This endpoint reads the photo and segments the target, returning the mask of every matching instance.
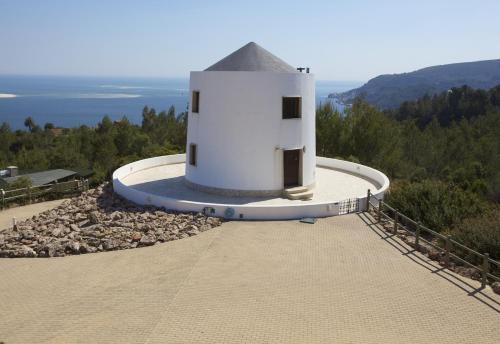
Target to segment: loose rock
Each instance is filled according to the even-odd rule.
[[[500,294],[500,282],[494,282],[491,286],[493,290],[496,294]]]
[[[143,207],[133,204],[113,193],[110,185],[105,184],[62,203],[59,207],[46,211],[27,220],[18,223],[16,231],[12,228],[3,231],[0,235],[0,257],[60,257],[68,255],[83,254],[105,251],[127,249],[153,245],[157,243],[180,239],[195,235],[220,225],[222,220],[212,217],[208,217],[202,214],[184,213],[169,211],[151,206]]]

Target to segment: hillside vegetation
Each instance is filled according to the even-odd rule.
[[[483,61],[460,63],[428,67],[409,73],[386,75],[382,75],[375,77],[359,88],[342,93],[329,95],[340,100],[345,103],[352,103],[355,98],[360,97],[369,103],[383,109],[398,107],[402,102],[410,100],[415,100],[425,95],[431,95],[445,91],[451,88],[466,85],[473,88],[484,89],[488,89],[500,83],[500,59]]]
[[[29,131],[12,131],[7,123],[3,123],[0,127],[0,166],[16,165],[23,171],[33,171],[60,168],[75,169],[92,169],[95,173],[93,180],[94,184],[99,183],[110,177],[112,171],[122,165],[143,158],[183,152],[186,142],[187,112],[176,114],[174,107],[157,114],[155,110],[145,107],[142,114],[143,118],[141,126],[130,123],[126,117],[119,121],[111,121],[109,117],[104,116],[101,122],[94,128],[83,125],[77,128],[54,129],[53,125],[49,123],[45,124],[43,128],[38,125],[30,118],[25,119],[25,125]]]
[[[372,166],[386,173],[392,181],[388,201],[400,211],[434,230],[450,234],[480,252],[489,252],[496,260],[500,259],[500,129],[500,104],[497,97],[500,86],[487,92],[468,88],[454,89],[451,93],[445,92],[432,98],[426,97],[402,105],[399,109],[384,112],[358,98],[345,115],[335,111],[328,103],[317,109],[317,154],[321,156],[336,157]]]

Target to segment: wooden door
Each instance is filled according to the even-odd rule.
[[[287,187],[299,186],[299,179],[300,157],[300,150],[283,150],[284,176],[284,186]]]

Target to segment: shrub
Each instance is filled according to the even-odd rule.
[[[20,176],[20,177],[9,185],[6,189],[8,190],[23,189],[32,186],[32,180],[25,176]]]
[[[496,209],[496,210],[485,216],[466,219],[452,229],[451,234],[454,239],[475,250],[480,253],[489,253],[491,258],[496,260],[500,260],[500,209]]]
[[[454,225],[459,224],[462,220],[483,214],[488,211],[488,205],[476,194],[470,191],[467,191],[448,183],[434,180],[425,180],[420,182],[400,182],[393,185],[387,199],[388,203],[407,216],[417,221],[421,221],[426,226],[436,231],[440,231],[450,228]]]

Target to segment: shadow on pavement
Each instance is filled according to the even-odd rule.
[[[403,242],[395,235],[391,233],[388,233],[379,226],[369,214],[363,212],[356,215],[378,236],[400,252],[404,256],[410,259],[414,262],[430,271],[432,273],[446,280],[465,292],[470,296],[487,306],[496,312],[500,314],[500,303],[496,300],[484,293],[482,287],[478,288],[471,284],[469,279],[467,278],[451,272],[444,267],[422,255],[422,254]]]

